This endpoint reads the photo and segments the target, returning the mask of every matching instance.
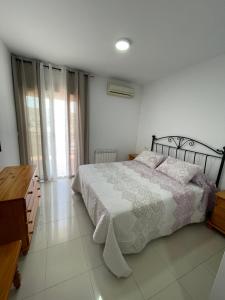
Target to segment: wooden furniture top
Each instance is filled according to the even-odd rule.
[[[0,270],[0,300],[4,300],[8,299],[8,294],[12,284],[16,269],[17,265],[17,263],[21,248],[21,241],[16,241],[11,243],[3,245],[0,246],[0,261],[1,265]]]
[[[135,159],[138,154],[134,153],[130,153],[132,154],[128,154],[128,160],[132,160]]]
[[[33,177],[36,170],[36,167],[28,165],[17,166],[7,167],[2,170],[0,174],[0,202],[3,201],[7,201],[13,199],[13,200],[18,199],[24,198],[28,190],[31,178]]]
[[[219,191],[221,192],[217,192],[216,195],[217,196],[220,198],[224,199],[225,201],[225,191]]]

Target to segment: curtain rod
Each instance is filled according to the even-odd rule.
[[[49,64],[53,65],[52,66],[52,69],[56,70],[61,71],[63,67],[55,65],[55,64],[45,62],[35,59],[30,59],[25,57],[14,55],[16,54],[11,54],[11,56],[15,57],[18,61],[22,60],[23,62],[32,64],[34,60],[35,61],[41,63],[43,63],[43,65],[45,68],[49,68]],[[83,74],[85,75],[92,78],[95,77],[94,74],[89,73],[89,72],[77,69],[74,69],[70,67],[65,66],[66,69],[71,73],[75,73],[76,71],[85,73]]]

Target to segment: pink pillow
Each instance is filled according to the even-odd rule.
[[[135,160],[140,162],[151,168],[155,168],[162,162],[164,158],[163,155],[160,154],[155,152],[149,151],[143,151],[137,156],[136,156]]]
[[[183,161],[176,159],[172,157],[168,157],[158,168],[157,166],[157,170],[163,173],[179,182],[183,184],[187,184],[197,173],[201,172],[201,170],[199,166]]]

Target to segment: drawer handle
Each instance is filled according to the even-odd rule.
[[[32,224],[33,222],[34,221],[29,221],[28,224]]]
[[[38,187],[37,190],[40,190],[40,187]]]
[[[38,195],[38,198],[42,197],[40,196],[42,195]]]
[[[28,194],[33,194],[33,191],[29,191]]]
[[[37,178],[40,176],[36,175],[34,176]]]
[[[35,231],[31,231],[30,233],[29,231],[29,234],[33,234],[34,232]]]
[[[27,210],[27,213],[30,213],[31,211],[31,209]]]

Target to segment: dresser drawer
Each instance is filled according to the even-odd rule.
[[[32,191],[32,193],[26,197],[26,207],[27,219],[29,222],[31,212],[32,212],[33,207],[35,199],[35,191]]]
[[[36,215],[39,204],[40,195],[37,193],[36,192],[34,199],[32,210],[27,217],[28,223],[28,228],[29,240],[31,240],[32,236],[34,230],[35,220]]]
[[[29,202],[29,206],[27,208],[27,220],[29,221],[33,219],[34,211],[36,204],[37,201],[39,204],[39,198],[40,196],[38,191],[36,190],[35,190],[33,195]]]
[[[30,190],[29,195],[28,193],[25,199],[26,199],[26,207],[27,211],[31,209],[32,209],[34,198],[35,194],[35,190],[31,191]]]
[[[33,196],[32,194],[34,193],[30,192],[28,193],[27,193],[25,197],[26,205],[26,209],[28,210],[29,205],[30,201]]]
[[[35,180],[32,178],[29,185],[28,190],[25,197],[26,201],[26,206],[28,210],[31,205],[30,203],[33,198],[35,190],[35,185],[37,184]]]
[[[35,191],[37,191],[36,185],[38,185],[37,179],[35,176],[36,171],[36,167],[27,165],[21,165],[19,166],[7,167],[1,172],[0,176],[1,180],[0,189],[0,194],[3,201],[0,201],[0,240],[2,243],[6,243],[17,240],[22,240],[22,250],[23,254],[26,254],[29,248],[30,242],[30,237],[29,232],[32,232],[32,226],[34,223],[36,213],[34,208],[35,204]],[[1,215],[4,216],[2,219]],[[33,221],[30,223],[28,222]]]
[[[32,220],[28,225],[28,234],[31,235],[33,234],[34,227],[34,223]]]
[[[27,221],[29,225],[35,218],[36,212],[36,206],[37,202],[39,205],[40,191],[40,187],[39,182],[38,182],[34,180],[33,185],[33,190],[29,197],[28,202],[26,199],[27,209],[26,208],[27,216]]]

